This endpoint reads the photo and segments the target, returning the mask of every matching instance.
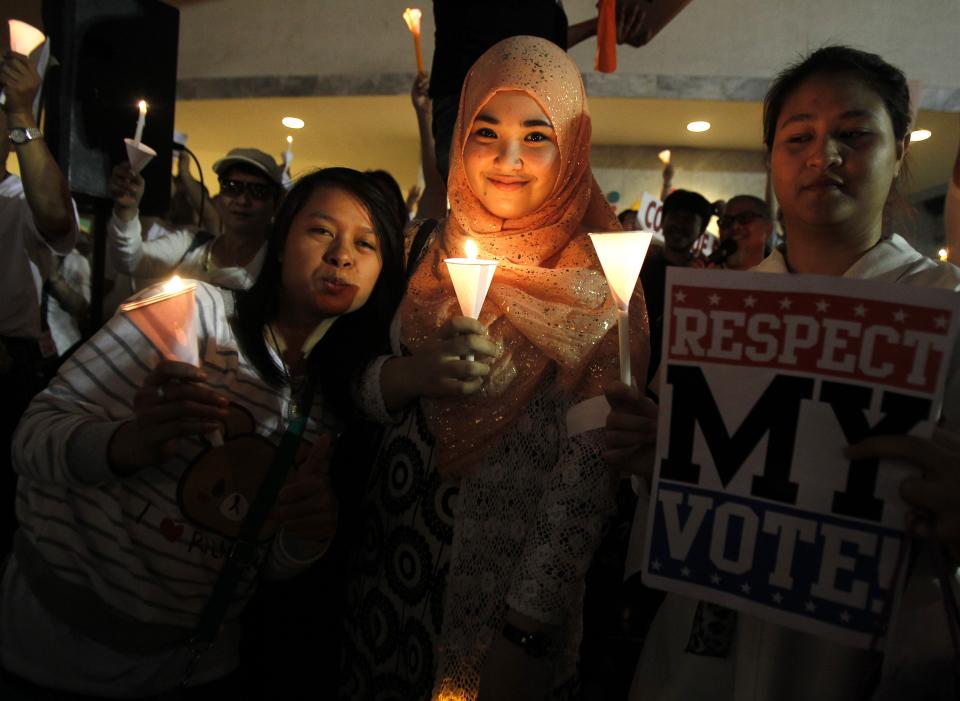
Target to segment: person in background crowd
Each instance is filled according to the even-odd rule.
[[[144,180],[125,163],[118,164],[113,170],[111,189],[115,209],[108,225],[108,244],[112,262],[118,271],[139,278],[165,277],[176,272],[181,276],[205,281],[228,289],[247,289],[254,283],[263,263],[270,226],[283,192],[280,167],[268,154],[253,148],[236,148],[215,163],[213,168],[219,177],[221,203],[219,207],[223,229],[222,236],[202,235],[190,228],[167,232],[148,241],[142,239],[138,208],[144,189]]]
[[[661,330],[660,320],[663,313],[667,269],[672,266],[686,267],[700,264],[699,252],[695,248],[697,243],[704,235],[713,213],[713,206],[699,193],[680,189],[670,192],[663,204],[661,229],[664,239],[664,247],[651,245],[640,272],[640,279],[647,305],[651,332],[651,373],[659,362]]]
[[[945,239],[949,262],[960,265],[960,143],[958,147],[950,180],[948,182],[947,193],[945,199],[944,214]]]
[[[31,399],[45,385],[47,375],[42,361],[56,359],[57,353],[49,333],[42,332],[41,301],[43,279],[50,270],[39,270],[38,261],[69,253],[74,247],[78,226],[76,212],[65,178],[51,154],[33,115],[33,102],[42,82],[37,70],[25,56],[8,52],[0,63],[0,87],[6,92],[6,103],[0,111],[0,239],[3,251],[0,255],[0,558],[8,551],[15,524],[13,507],[16,479],[10,463],[10,448],[13,431]],[[21,177],[7,171],[6,166],[11,150],[16,154]],[[50,256],[41,256],[40,251],[47,251]]]
[[[718,220],[720,242],[718,247],[710,257],[709,261],[712,265],[734,270],[747,270],[759,264],[767,256],[767,246],[773,233],[773,224],[769,207],[765,201],[752,195],[737,195],[727,201]]]
[[[897,459],[915,463],[919,471],[901,483],[900,494],[915,510],[908,525],[921,540],[912,560],[900,609],[885,640],[885,655],[853,647],[669,593],[652,624],[637,670],[630,699],[777,699],[804,701],[958,699],[958,661],[944,601],[954,584],[937,578],[935,563],[943,551],[955,567],[960,561],[960,398],[957,388],[960,353],[956,348],[950,362],[941,423],[930,439],[904,435],[874,436],[845,449],[849,460]],[[960,269],[925,258],[898,235],[883,233],[885,204],[894,195],[909,144],[910,100],[905,75],[878,56],[838,45],[818,50],[778,75],[764,102],[764,140],[770,160],[774,187],[788,233],[788,246],[774,252],[754,270],[785,275],[799,273],[883,281],[891,285],[914,285],[960,291]],[[649,452],[657,432],[657,405],[620,383],[607,391],[613,410],[607,420],[607,460],[618,468],[626,467],[650,484],[652,465]]]

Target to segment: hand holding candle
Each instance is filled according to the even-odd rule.
[[[164,358],[199,366],[199,355],[197,341],[195,298],[196,282],[185,282],[175,275],[165,284],[160,292],[149,297],[120,305],[120,309],[137,329],[154,345]],[[222,438],[218,431],[207,435],[208,440],[214,445],[223,445]]]
[[[621,381],[627,385],[631,385],[631,378],[628,307],[652,236],[650,232],[637,231],[599,234],[595,233],[589,234],[595,248],[603,270],[618,308],[618,325]]]
[[[409,30],[413,36],[415,47],[418,73],[425,73],[425,69],[422,54],[420,38],[420,27],[422,12],[416,8],[406,8],[403,14],[403,18],[406,23]]]
[[[41,31],[26,23],[12,18],[8,23],[10,39],[10,50],[14,53],[29,57],[32,52],[45,41],[46,37]],[[0,106],[6,105],[6,90],[0,90]]]
[[[288,167],[292,163],[293,157],[292,145],[293,139],[292,135],[287,135],[286,139],[287,143],[287,147],[283,157],[285,167]]]
[[[479,259],[477,246],[471,239],[466,242],[466,258],[450,258],[444,260],[450,273],[452,281],[463,315],[473,319],[478,319],[481,310],[495,272],[498,262],[494,260]],[[471,353],[466,359],[471,361],[475,358]]]

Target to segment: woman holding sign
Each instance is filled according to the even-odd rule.
[[[847,448],[846,459],[897,458],[915,463],[922,470],[899,486],[901,494],[923,516],[911,524],[916,535],[931,539],[907,565],[909,576],[900,614],[886,637],[886,660],[876,652],[852,648],[756,618],[670,593],[657,613],[640,659],[631,699],[685,698],[754,699],[956,698],[956,661],[950,645],[943,600],[953,600],[949,587],[940,592],[930,566],[941,549],[960,556],[960,438],[960,392],[957,388],[954,361],[945,399],[942,426],[931,440],[902,436],[874,437]],[[898,235],[886,233],[885,207],[895,192],[909,143],[910,109],[908,88],[903,74],[876,55],[838,46],[823,48],[780,74],[765,99],[764,134],[774,184],[788,234],[788,245],[767,258],[754,270],[784,274],[807,273],[960,290],[960,269],[926,259]],[[621,386],[608,393],[615,408],[608,420],[608,460],[642,470],[640,453],[656,439],[657,407]],[[944,581],[952,579],[952,567],[946,567]]]
[[[163,324],[145,325],[141,316],[121,312],[74,355],[26,413],[14,440],[14,463],[21,477],[16,503],[20,529],[0,587],[0,690],[12,687],[2,698],[54,698],[39,685],[89,697],[170,698],[181,684],[198,687],[187,698],[241,694],[222,683],[237,665],[240,612],[257,587],[258,576],[291,577],[323,556],[337,526],[336,502],[329,483],[327,448],[347,409],[349,380],[387,343],[387,328],[403,289],[402,252],[393,210],[373,181],[358,171],[335,167],[307,175],[296,184],[279,208],[261,276],[250,290],[237,293],[237,318],[228,318],[220,292],[198,282],[193,303],[180,308],[197,326],[192,350],[200,366],[163,359]],[[242,547],[234,547],[252,512],[266,516]],[[283,485],[277,499],[260,497],[269,478]],[[225,560],[240,567],[236,580],[224,585]],[[153,314],[182,329],[174,315]],[[173,297],[166,293],[152,303],[158,306]]]
[[[590,121],[579,71],[561,49],[541,39],[515,36],[492,47],[472,68],[463,89],[449,176],[451,211],[417,261],[394,328],[394,355],[371,368],[367,403],[392,413],[382,418],[396,422],[388,432],[368,492],[366,543],[350,591],[347,697],[362,698],[387,687],[403,698],[540,698],[575,681],[582,579],[613,503],[610,479],[600,456],[601,436],[568,420],[568,411],[584,399],[599,396],[603,381],[617,373],[616,310],[586,232],[619,228],[589,167]],[[463,257],[468,238],[476,242],[481,257],[499,262],[478,320],[463,317],[443,259]],[[638,287],[632,333],[634,366],[642,377],[646,363],[646,320]]]

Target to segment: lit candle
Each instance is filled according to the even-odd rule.
[[[128,319],[157,349],[164,358],[199,366],[199,358],[195,306],[195,282],[186,282],[175,275],[163,284],[159,292],[146,298],[122,304],[120,309]],[[223,439],[219,431],[208,433],[206,438],[215,446],[223,446]]]
[[[421,10],[414,8],[406,8],[403,14],[403,18],[407,25],[409,30],[413,36],[415,47],[418,73],[425,73],[420,38],[420,23],[422,14]]]
[[[33,26],[19,20],[11,19],[8,22],[9,36],[10,38],[9,43],[11,51],[28,57],[46,38],[44,34]],[[0,106],[6,105],[6,97],[5,90],[0,90]]]
[[[289,166],[293,159],[292,145],[293,139],[292,135],[287,135],[286,139],[287,143],[287,148],[284,154],[285,165]]]
[[[663,149],[658,155],[659,160],[665,165],[669,165],[671,161],[671,149]]]
[[[948,260],[948,253],[949,253],[947,248],[941,248],[938,253],[939,257],[939,260],[944,262]]]
[[[465,246],[466,252],[466,258],[451,258],[445,259],[463,315],[474,319],[478,318],[499,261],[479,259],[477,246],[473,241],[468,239]],[[465,357],[471,361],[475,359],[472,353]]]
[[[29,24],[12,18],[8,23],[10,38],[10,47],[13,52],[28,56],[45,40],[45,35],[38,29]]]
[[[636,231],[602,234],[593,233],[589,234],[595,248],[603,270],[618,308],[618,326],[621,381],[627,385],[631,385],[631,378],[628,307],[652,236],[651,232]]]
[[[147,110],[147,103],[143,100],[138,101],[139,114],[136,126],[136,129],[133,141],[135,146],[141,144],[143,132],[145,125],[145,121]]]

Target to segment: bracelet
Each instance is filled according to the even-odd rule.
[[[535,632],[525,631],[514,625],[506,621],[501,630],[501,635],[510,642],[520,647],[529,657],[538,658],[545,656],[548,650],[549,644],[549,638],[546,634]]]

